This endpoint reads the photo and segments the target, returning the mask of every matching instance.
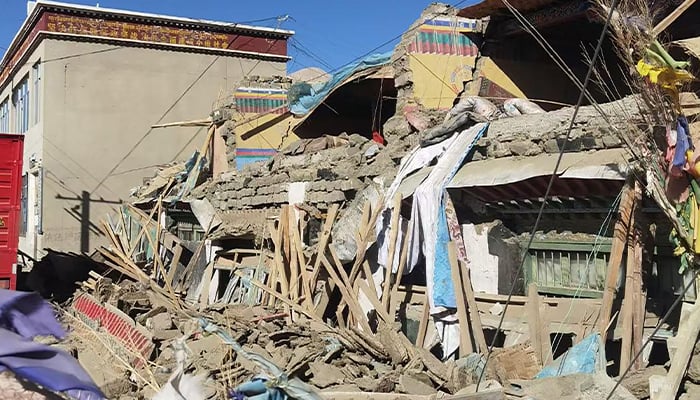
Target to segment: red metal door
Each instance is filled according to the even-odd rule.
[[[0,288],[9,288],[14,290],[16,286],[16,267],[20,222],[20,200],[22,183],[23,135],[0,134]]]

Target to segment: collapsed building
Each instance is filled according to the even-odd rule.
[[[131,360],[174,365],[183,334],[196,350],[189,370],[208,371],[229,389],[253,381],[261,371],[289,397],[302,398],[314,390],[296,381],[309,382],[325,398],[383,398],[378,393],[399,392],[408,398],[427,398],[439,391],[457,398],[558,398],[558,384],[589,398],[655,398],[649,376],[664,383],[664,364],[681,353],[680,330],[696,297],[693,268],[683,268],[673,237],[678,228],[656,196],[641,190],[640,158],[623,131],[634,125],[657,132],[641,95],[622,83],[631,78],[611,36],[605,39],[600,57],[611,72],[600,74],[583,107],[574,107],[588,66],[581,58],[597,40],[604,21],[596,2],[485,2],[460,10],[432,4],[403,36],[393,52],[361,58],[331,75],[312,70],[300,78],[249,78],[202,123],[210,128],[206,142],[188,161],[161,169],[155,178],[135,191],[135,200],[104,225],[113,246],[99,250],[102,262],[137,282],[117,282],[115,275],[92,276],[73,300],[71,311],[88,324],[114,319],[104,326],[111,344]],[[169,369],[136,381],[139,389],[172,386]],[[691,91],[680,97],[679,105],[691,119],[698,99]],[[679,22],[665,26],[675,40],[693,37]],[[553,48],[544,51],[530,33],[535,28]],[[637,374],[618,386],[609,376],[625,376],[629,370]],[[667,318],[679,299],[687,305],[672,319]],[[687,42],[677,50],[685,57],[694,57]],[[197,336],[198,329],[214,334],[215,340]],[[121,338],[120,325],[130,326],[131,333]],[[673,15],[671,8],[660,7],[659,16]],[[553,31],[570,33],[555,40]]]

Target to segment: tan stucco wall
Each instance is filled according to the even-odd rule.
[[[43,128],[43,163],[45,170],[43,235],[39,246],[77,252],[80,248],[80,222],[68,211],[79,206],[80,201],[60,200],[55,197],[78,197],[85,189],[94,200],[117,201],[128,198],[130,189],[155,173],[152,166],[188,158],[195,149],[200,147],[205,136],[205,129],[183,128],[149,129],[155,123],[207,118],[219,96],[225,97],[246,72],[258,75],[284,75],[287,68],[284,63],[213,56],[209,55],[89,43],[52,40],[43,41],[44,79],[44,106],[41,124]],[[114,205],[91,202],[90,219],[96,228],[100,221]],[[91,233],[90,249],[101,242],[99,236]],[[215,59],[214,63],[198,81],[200,76]]]

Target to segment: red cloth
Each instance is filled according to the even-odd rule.
[[[384,139],[378,131],[374,131],[372,134],[372,140],[380,144],[384,145],[385,143]]]

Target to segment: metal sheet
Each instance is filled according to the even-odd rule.
[[[558,154],[544,154],[532,157],[512,157],[472,162],[466,164],[458,171],[448,187],[453,188],[502,185],[526,180],[534,177],[551,175],[557,162]],[[626,175],[627,153],[625,149],[608,149],[589,153],[565,153],[557,173],[563,178],[624,180]]]

